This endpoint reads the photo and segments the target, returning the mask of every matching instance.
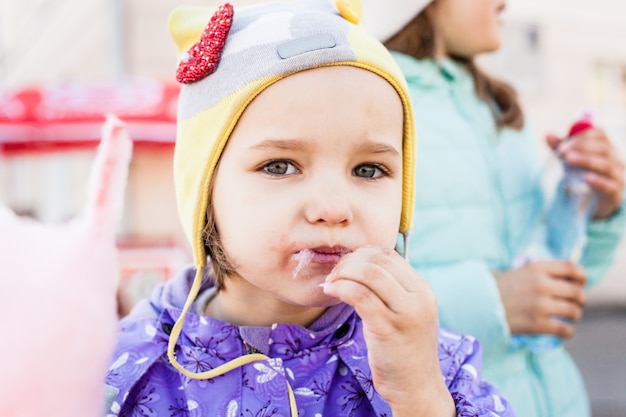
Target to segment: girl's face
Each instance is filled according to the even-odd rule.
[[[225,287],[209,305],[208,314],[235,324],[268,325],[278,321],[308,325],[328,306],[338,301],[324,294],[320,285],[343,255],[363,246],[394,248],[399,227],[402,202],[402,169],[403,109],[398,94],[385,80],[367,70],[340,66],[309,70],[292,75],[276,83],[257,96],[242,115],[224,150],[217,170],[212,198],[218,234],[238,276],[225,277]]]
[[[500,30],[501,23],[499,17],[505,6],[505,0],[437,0],[430,10],[439,39],[443,55],[454,55],[466,58],[471,58],[480,53],[496,51],[500,46],[501,36]]]

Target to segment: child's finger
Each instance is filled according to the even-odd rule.
[[[125,188],[128,175],[128,167],[132,153],[132,143],[128,135],[124,124],[116,116],[108,115],[103,127],[101,141],[99,145],[94,163],[92,167],[88,184],[87,197],[83,211],[85,220],[97,230],[110,230],[113,234],[121,217],[123,205]]]
[[[547,320],[542,329],[539,333],[552,334],[562,338],[570,338],[574,336],[575,327],[571,324],[558,318],[554,317]]]
[[[348,294],[351,300],[350,304],[354,305],[369,302],[372,296],[376,296],[389,309],[388,301],[393,294],[403,290],[398,283],[393,281],[386,270],[376,264],[359,261],[351,261],[337,266],[327,281],[329,283],[336,283],[340,281],[351,281],[360,285],[363,289],[367,289],[368,293],[363,290],[356,291],[354,294]]]
[[[589,173],[585,175],[585,179],[588,183],[590,185],[599,192],[604,195],[615,200],[615,201],[620,202],[623,191],[624,184],[623,180],[616,179],[594,173]]]
[[[403,316],[414,309],[417,291],[413,286],[406,288],[402,281],[406,272],[397,265],[396,259],[377,255],[365,256],[362,252],[359,257],[352,257],[338,264],[328,280],[331,284],[340,283],[344,286],[348,283],[358,284],[358,287],[354,287],[354,292],[348,292],[340,294],[343,301],[358,308],[372,303],[373,296],[377,298],[384,307],[387,318],[394,316]]]
[[[587,131],[575,137],[571,140],[568,140],[561,149],[568,152],[576,152],[586,154],[590,154],[607,157],[608,158],[614,154],[613,146],[604,136],[597,131]]]
[[[405,259],[394,250],[375,247],[361,247],[352,253],[342,258],[341,262],[337,265],[330,275],[330,281],[340,273],[347,273],[346,267],[354,263],[365,265],[370,264],[379,266],[381,271],[386,272],[385,277],[390,280],[391,287],[398,286],[407,291],[413,292],[419,290],[419,282],[413,274],[406,271],[410,268]],[[348,274],[359,279],[373,280],[379,278],[375,270],[365,270],[359,272],[353,271]],[[380,286],[385,286],[385,283]]]
[[[552,134],[548,134],[545,138],[547,143],[550,147],[551,148],[556,151],[561,143],[563,142],[562,139],[557,136]]]
[[[341,301],[354,307],[357,313],[372,328],[378,329],[378,333],[387,333],[392,334],[397,331],[389,317],[391,313],[389,307],[376,293],[366,286],[356,281],[348,279],[340,279],[323,285],[323,289],[326,294],[340,299]]]
[[[539,261],[529,264],[529,267],[537,273],[547,274],[556,277],[566,278],[575,282],[582,286],[585,285],[587,278],[586,270],[581,266],[573,262],[562,260],[550,260],[546,261]]]

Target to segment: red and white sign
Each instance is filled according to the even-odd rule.
[[[168,84],[149,79],[131,79],[112,83],[90,83],[70,82],[47,85],[37,88],[27,88],[7,94],[0,98],[0,153],[29,152],[47,152],[96,146],[100,139],[102,126],[107,113],[112,113],[126,123],[130,135],[136,145],[164,146],[173,146],[175,139],[176,110],[179,85],[175,83]]]

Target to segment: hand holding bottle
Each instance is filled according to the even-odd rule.
[[[571,323],[580,319],[584,302],[584,284],[587,276],[580,265],[587,240],[587,228],[590,220],[608,217],[618,210],[623,200],[624,166],[617,156],[611,143],[603,132],[592,125],[590,117],[585,117],[574,123],[565,139],[560,139],[555,136],[548,136],[547,142],[559,155],[563,163],[563,177],[557,189],[547,220],[547,242],[555,261],[531,262],[504,274],[495,273],[511,330],[515,336],[511,341],[514,346],[524,346],[536,352],[552,349],[561,343],[560,337],[572,337],[574,329]],[[555,273],[557,269],[563,269],[567,264],[569,269],[580,269],[578,273]],[[518,275],[519,280],[506,279]],[[526,292],[527,297],[519,297]]]
[[[526,345],[533,350],[541,350],[540,347],[556,346],[560,343],[559,338],[568,338],[574,336],[574,326],[570,323],[578,321],[581,317],[585,301],[584,286],[587,277],[584,268],[572,262],[560,260],[532,261],[509,271],[495,271],[494,274],[505,310],[507,322],[512,335],[526,335],[515,339],[515,343]],[[532,336],[541,334],[553,336]]]
[[[584,181],[598,193],[598,201],[592,216],[596,220],[608,218],[621,207],[624,197],[624,163],[618,155],[615,148],[603,130],[593,127],[589,120],[581,120],[573,125],[567,139],[561,139],[553,135],[548,135],[546,139],[549,146],[557,152],[569,167],[585,170]]]

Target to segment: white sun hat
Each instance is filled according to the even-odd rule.
[[[385,42],[398,32],[420,13],[427,6],[433,1],[431,0],[362,0],[363,21],[362,22],[366,29],[380,41]]]

